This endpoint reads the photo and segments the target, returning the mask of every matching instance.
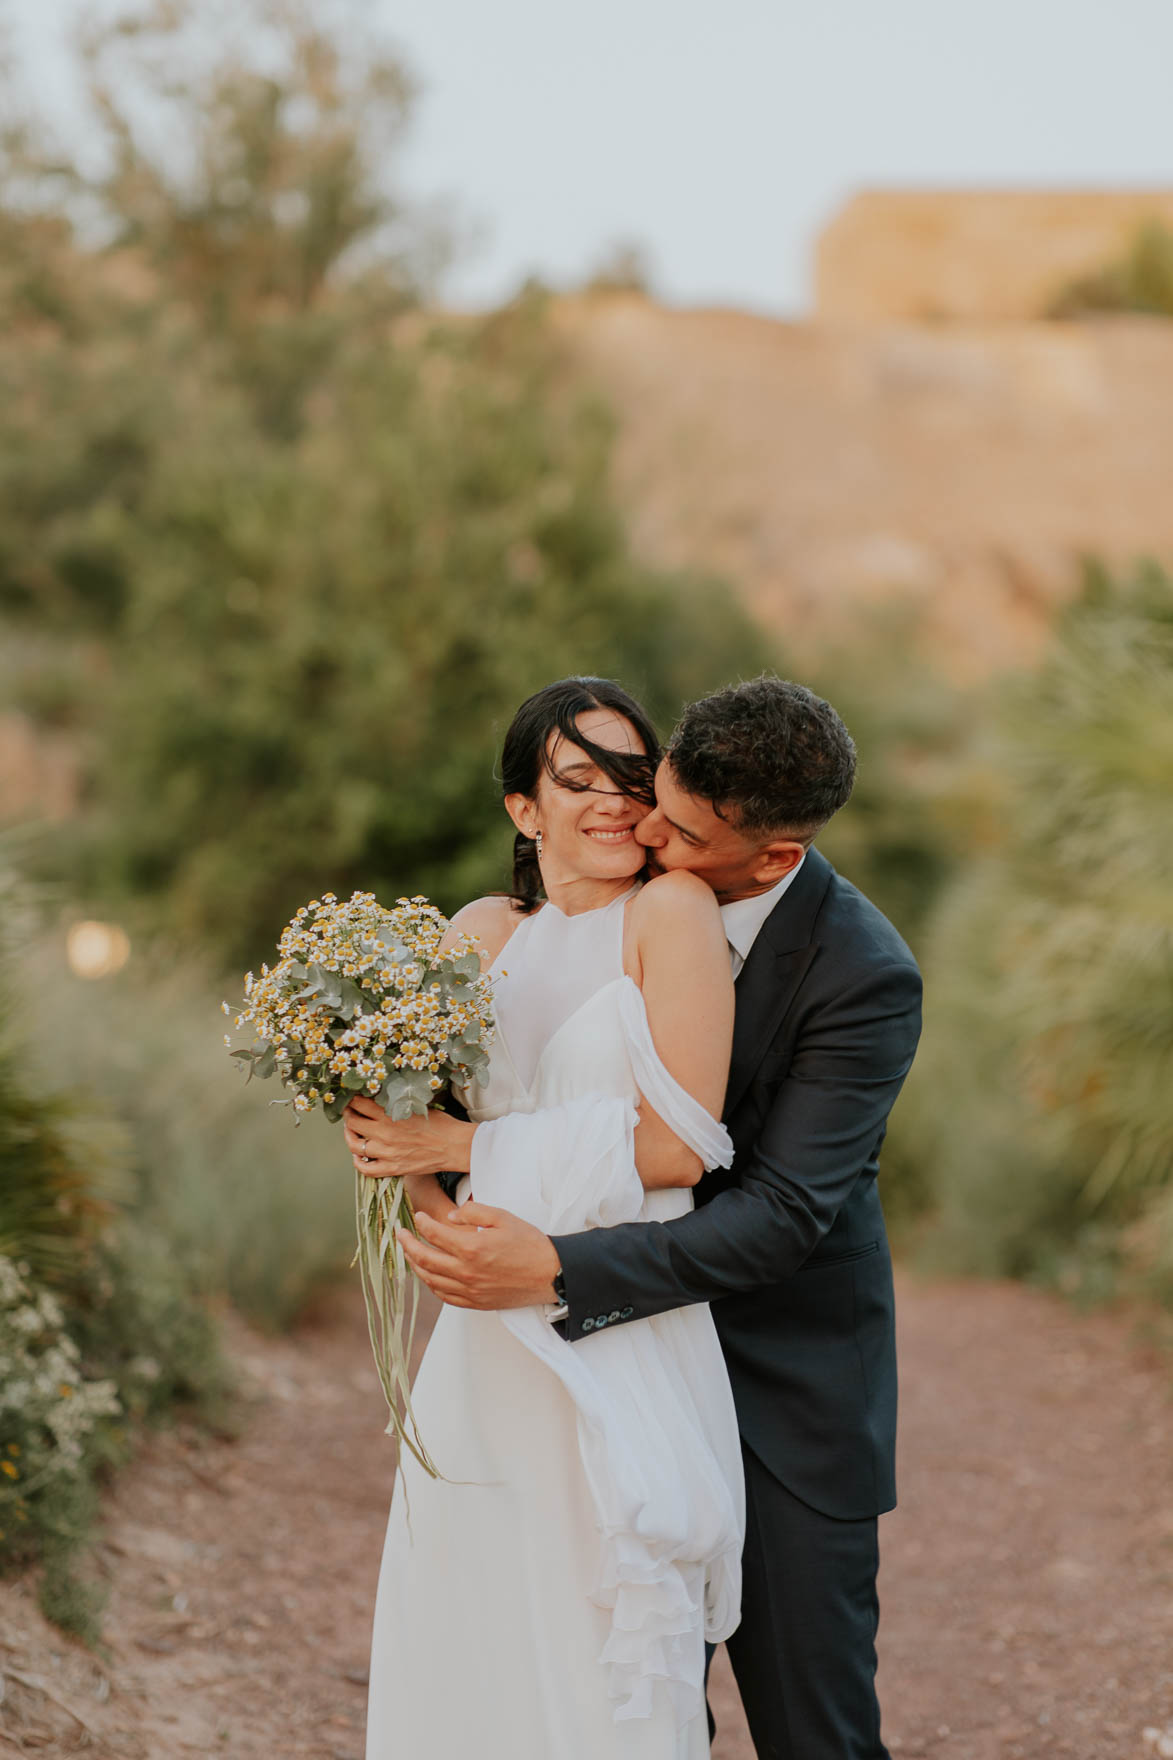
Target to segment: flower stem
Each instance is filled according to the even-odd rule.
[[[354,1262],[358,1262],[373,1354],[389,1412],[386,1434],[394,1434],[430,1476],[441,1477],[420,1436],[412,1408],[410,1393],[410,1368],[421,1288],[405,1257],[394,1230],[399,1225],[418,1235],[413,1208],[402,1178],[374,1179],[356,1172],[356,1222],[357,1244]]]

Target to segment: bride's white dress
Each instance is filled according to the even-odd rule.
[[[425,1354],[412,1394],[419,1430],[445,1478],[432,1481],[408,1455],[402,1459],[390,1513],[373,1620],[366,1760],[701,1760],[710,1753],[703,1696],[704,1640],[720,1641],[737,1626],[744,1503],[737,1424],[724,1363],[708,1307],[699,1304],[642,1320],[600,1314],[590,1335],[570,1344],[556,1333],[541,1308],[492,1313],[444,1307]],[[497,1033],[487,1087],[471,1098],[470,1115],[484,1126],[474,1137],[472,1171],[458,1195],[506,1207],[554,1233],[643,1218],[665,1220],[691,1207],[689,1190],[642,1191],[634,1165],[635,1106],[642,1094],[709,1166],[729,1161],[728,1135],[673,1080],[654,1052],[640,991],[622,971],[623,898],[569,918],[549,903],[521,922],[495,964]]]

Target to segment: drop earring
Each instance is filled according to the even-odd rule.
[[[535,834],[534,842],[535,840],[537,858],[540,863],[542,857],[543,843],[543,837],[540,829]]]

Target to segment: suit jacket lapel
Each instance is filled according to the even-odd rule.
[[[804,862],[802,870],[763,925],[736,982],[736,1008],[730,1070],[724,1112],[728,1121],[763,1058],[817,949],[813,937],[814,922],[834,872],[829,863],[812,847]]]

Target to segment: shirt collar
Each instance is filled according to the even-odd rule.
[[[772,888],[767,892],[725,904],[720,907],[726,938],[743,962],[747,959],[759,932],[772,911],[796,878],[806,858],[804,853],[798,863]]]

